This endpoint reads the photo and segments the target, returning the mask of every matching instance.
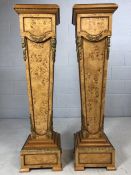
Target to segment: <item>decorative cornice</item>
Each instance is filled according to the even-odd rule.
[[[21,14],[54,14],[56,17],[56,24],[59,24],[60,22],[60,10],[58,5],[54,4],[17,4],[14,6],[14,11],[15,9],[16,13]]]
[[[101,13],[114,13],[115,11],[118,7],[118,5],[114,3],[105,3],[103,4],[76,4],[73,6],[73,10],[72,23],[73,24],[75,25],[76,23],[76,18],[77,14],[86,14]]]

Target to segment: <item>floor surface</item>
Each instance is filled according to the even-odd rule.
[[[109,139],[116,149],[116,159],[117,171],[108,171],[104,168],[86,168],[85,171],[74,171],[73,164],[73,158],[72,154],[73,144],[73,133],[79,130],[80,126],[80,119],[68,118],[58,118],[54,119],[54,129],[61,133],[62,140],[63,156],[63,171],[59,172],[54,172],[50,169],[44,169],[32,170],[28,173],[24,173],[22,174],[37,175],[43,175],[41,174],[48,175],[131,175],[131,117],[119,117],[115,118],[105,118],[105,131]],[[26,119],[0,119],[0,175],[19,175],[19,165],[20,167],[19,160],[19,153],[29,133],[30,126],[29,125],[29,121]]]

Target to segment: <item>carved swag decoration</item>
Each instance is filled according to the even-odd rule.
[[[44,35],[40,36],[36,36],[32,34],[29,32],[23,32],[23,38],[22,36],[21,40],[23,51],[23,58],[25,62],[26,60],[27,54],[26,56],[27,50],[27,39],[28,39],[33,42],[38,43],[43,43],[50,39],[51,39],[52,53],[53,51],[52,56],[53,61],[55,61],[55,57],[56,45],[56,38],[54,34],[52,33],[54,32],[46,32]]]

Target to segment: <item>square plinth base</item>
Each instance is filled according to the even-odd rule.
[[[31,170],[29,169],[40,168],[51,168],[55,171],[59,171],[62,170],[61,157],[61,151],[60,140],[60,136],[58,133],[54,133],[54,144],[53,142],[48,145],[48,143],[45,143],[45,146],[44,144],[40,142],[39,144],[35,143],[32,144],[30,140],[30,135],[27,139],[27,140],[24,145],[20,153],[21,161],[21,167],[20,172],[28,172]]]
[[[100,144],[99,145],[97,140],[95,145],[93,142],[93,144],[89,143],[81,144],[80,135],[79,131],[78,133],[75,134],[75,146],[74,150],[75,158],[75,164],[74,166],[76,171],[81,171],[85,169],[83,168],[90,167],[106,167],[108,171],[109,170],[115,170],[115,150],[113,146],[111,144],[108,139],[104,134],[105,139],[106,137],[106,145],[105,142],[102,146],[102,143]]]

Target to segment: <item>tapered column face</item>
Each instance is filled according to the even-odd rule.
[[[31,134],[26,142],[29,144],[25,144],[25,148],[28,147],[32,149],[34,145],[39,149],[40,143],[45,147],[49,147],[53,145],[54,147],[58,148],[57,154],[61,154],[58,152],[60,151],[56,142],[59,142],[59,135],[53,131],[53,125],[52,121],[53,113],[53,86],[54,68],[56,45],[56,26],[59,22],[59,7],[56,5],[19,5],[14,6],[15,11],[19,14],[20,24],[20,29],[22,44],[23,52],[23,56],[26,66],[26,73],[28,89],[28,93],[30,110]],[[46,161],[48,162],[45,156],[40,163],[41,167],[46,165]],[[33,165],[32,159],[27,158],[29,164],[31,161]],[[50,160],[50,166],[46,166],[48,167],[52,166],[53,162],[54,161]],[[41,163],[46,159],[45,164]],[[39,155],[36,155],[38,158],[39,160]],[[50,156],[53,157],[54,155]],[[60,163],[59,168],[60,170]]]
[[[35,137],[43,136],[43,137],[50,132],[51,132],[52,116],[52,104],[53,84],[53,71],[55,56],[56,41],[55,37],[56,33],[56,15],[54,14],[42,14],[41,15],[42,11],[37,14],[32,14],[33,10],[33,8],[28,11],[28,8],[25,15],[24,13],[25,11],[24,6],[22,10],[21,10],[16,5],[16,10],[20,13],[19,18],[20,16],[20,28],[24,58],[26,65],[26,73],[28,88],[29,101],[30,109],[31,124],[32,130],[32,135]],[[43,11],[45,10],[44,8]]]
[[[104,144],[107,140],[103,131],[104,113],[105,96],[105,92],[107,73],[107,64],[109,56],[110,39],[112,31],[112,13],[116,10],[117,6],[116,4],[100,4],[80,5],[74,5],[73,12],[73,23],[76,29],[76,43],[78,60],[79,68],[80,86],[81,100],[81,113],[82,125],[80,133],[78,134],[81,141],[84,140],[85,143],[94,142],[97,140],[102,139]]]

